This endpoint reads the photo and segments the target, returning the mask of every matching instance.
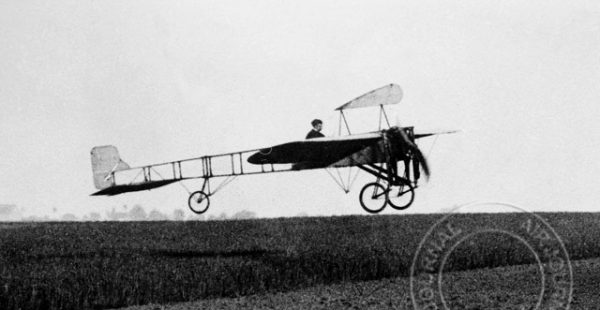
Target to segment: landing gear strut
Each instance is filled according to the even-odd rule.
[[[208,209],[210,202],[209,196],[211,195],[211,191],[209,182],[209,178],[205,178],[201,190],[191,193],[188,200],[188,205],[191,211],[197,214],[201,214],[205,213]]]

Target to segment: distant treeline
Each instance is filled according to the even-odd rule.
[[[37,222],[60,221],[190,221],[240,219],[247,219],[256,218],[256,213],[246,210],[239,211],[230,216],[223,212],[218,215],[198,215],[191,212],[180,209],[175,209],[171,214],[166,214],[160,211],[154,209],[148,212],[140,205],[136,204],[131,208],[124,204],[121,208],[113,208],[105,213],[104,215],[98,212],[91,212],[80,217],[71,213],[61,214],[55,209],[51,210],[52,215],[46,214],[42,216],[35,215],[31,216],[24,216],[22,210],[15,205],[6,205],[0,205],[0,222],[29,221]]]

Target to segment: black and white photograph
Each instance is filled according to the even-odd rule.
[[[591,0],[561,1],[419,0],[278,1],[4,0],[0,2],[0,309],[119,309],[136,310],[263,309],[598,309],[600,302],[600,124],[600,2]]]

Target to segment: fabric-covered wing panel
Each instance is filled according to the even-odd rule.
[[[314,139],[287,143],[260,150],[248,158],[248,162],[254,164],[295,164],[302,163],[306,168],[302,167],[297,169],[303,169],[324,167],[341,160],[350,155],[377,144],[381,137],[372,135],[367,137],[359,137],[352,139]]]

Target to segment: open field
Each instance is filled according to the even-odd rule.
[[[406,215],[402,216],[361,216],[318,218],[304,218],[203,222],[120,222],[17,224],[4,224],[0,238],[0,309],[49,309],[115,308],[148,303],[161,304],[224,297],[233,297],[291,291],[321,285],[356,282],[408,276],[419,242],[442,215]],[[477,238],[476,242],[462,244],[452,254],[444,268],[447,272],[510,265],[535,263],[535,257],[517,240],[504,235],[487,234]],[[572,260],[600,257],[600,214],[580,213],[540,213],[561,237]],[[502,223],[516,226],[522,219],[523,214],[462,214],[457,216],[457,223],[466,227]]]
[[[191,302],[162,305],[155,304],[122,308],[122,310],[185,310],[208,309],[218,310],[235,309],[284,309],[289,310],[320,309],[414,309],[410,294],[409,278],[404,277],[376,280],[352,282],[317,286],[286,292],[279,292],[231,298],[220,298]],[[510,266],[450,272],[444,276],[444,284],[454,284],[444,292],[450,309],[532,309],[539,294],[535,265]],[[594,259],[573,261],[573,297],[569,309],[597,309],[600,302],[600,259]]]

